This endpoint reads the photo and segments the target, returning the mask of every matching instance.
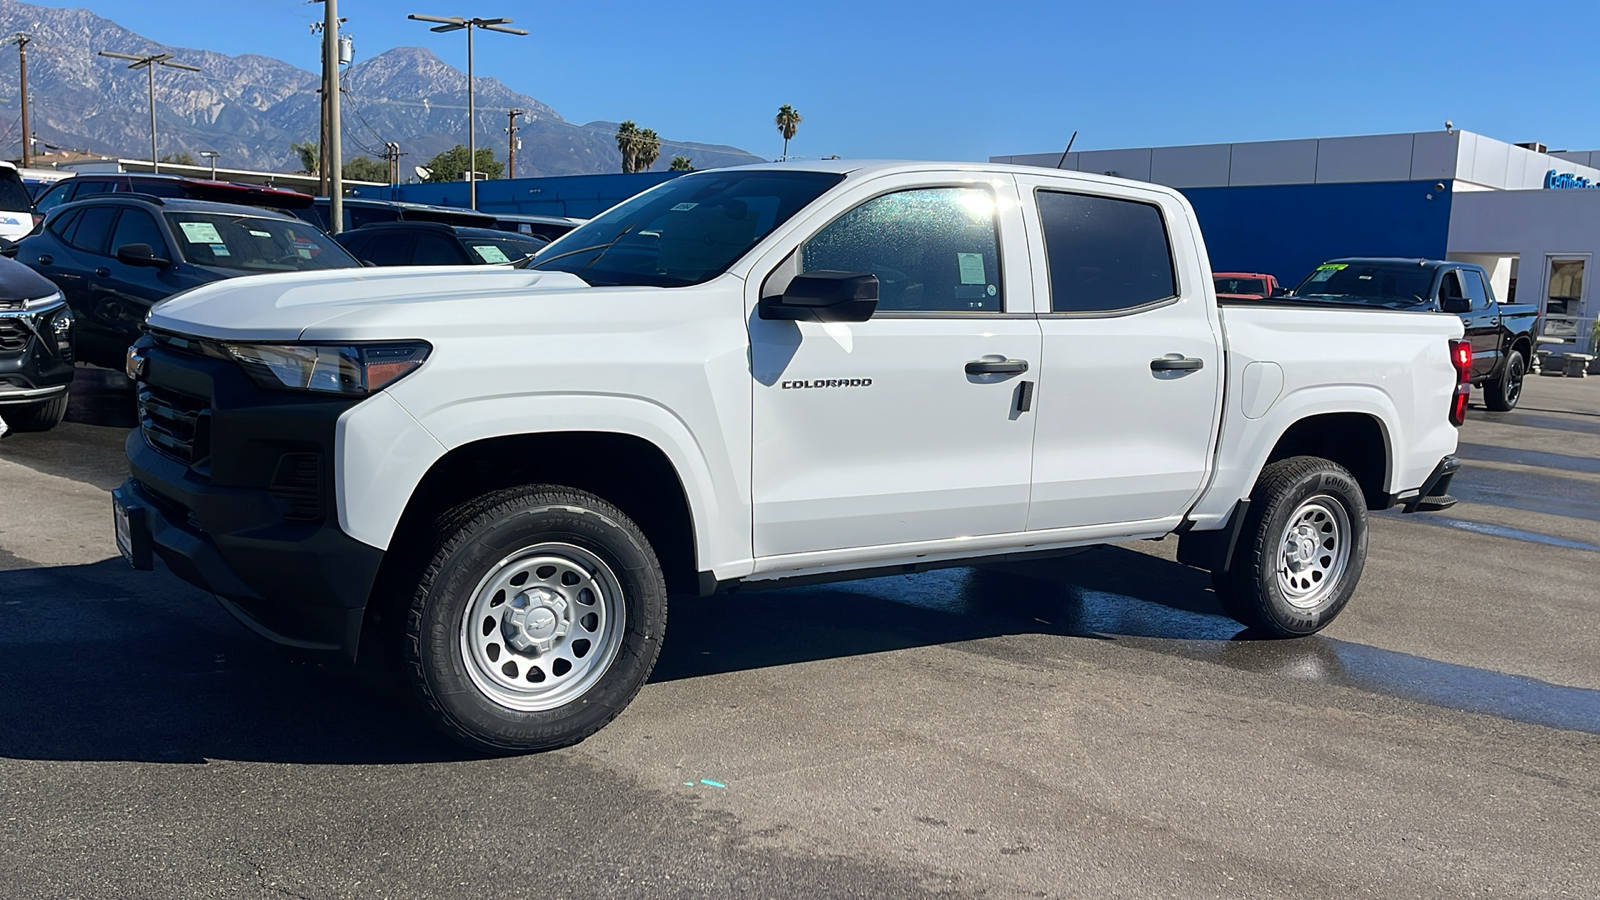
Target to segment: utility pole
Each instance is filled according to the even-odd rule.
[[[517,117],[525,112],[519,109],[510,109],[508,113],[508,155],[507,178],[512,179],[516,178],[515,169],[515,161],[518,144],[517,130],[518,132]]]
[[[154,103],[154,72],[157,65],[195,72],[202,71],[199,67],[173,61],[173,54],[165,52],[143,56],[125,54],[102,50],[97,54],[105,57],[122,59],[135,61],[127,68],[132,69],[144,68],[147,72],[148,82],[150,119],[151,161],[153,172],[159,173],[159,158],[157,145],[156,110]]]
[[[476,210],[477,188],[475,122],[473,31],[480,29],[524,36],[529,33],[525,30],[506,27],[513,19],[501,17],[492,19],[453,17],[440,17],[412,14],[407,17],[412,20],[441,23],[429,30],[436,32],[447,32],[465,29],[467,33],[468,65],[468,160],[467,171],[469,187],[469,206]]]
[[[19,31],[5,42],[17,44],[19,52],[21,122],[22,132],[21,167],[26,168],[32,165],[32,133],[30,128],[26,60],[26,47],[31,40],[29,35]]]
[[[322,0],[325,7],[323,30],[323,77],[327,115],[327,138],[325,148],[328,195],[330,199],[329,232],[335,235],[343,231],[341,110],[339,84],[339,20],[337,12],[337,0]]]

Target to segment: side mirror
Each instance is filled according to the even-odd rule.
[[[879,297],[879,281],[874,274],[819,270],[795,276],[781,296],[763,297],[758,305],[758,314],[762,319],[825,322],[863,322],[869,320],[875,311]]]
[[[1471,311],[1471,303],[1470,299],[1463,297],[1446,297],[1441,299],[1440,304],[1441,310],[1448,313],[1466,313]]]
[[[144,243],[130,243],[117,248],[115,255],[118,261],[127,265],[159,268],[163,269],[170,266],[171,262],[163,257],[156,256],[152,247]]]

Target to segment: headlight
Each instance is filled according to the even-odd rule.
[[[271,389],[303,390],[362,395],[379,391],[420,367],[431,351],[431,346],[421,340],[372,344],[328,345],[316,344],[224,344],[225,348],[259,386]]]
[[[61,339],[65,339],[72,328],[73,323],[73,319],[69,310],[64,309],[52,318],[52,327],[56,336]]]

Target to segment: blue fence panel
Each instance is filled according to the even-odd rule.
[[[608,174],[491,180],[478,182],[478,210],[489,213],[550,215],[590,218],[635,194],[685,173],[677,172],[651,172],[634,174]],[[401,184],[390,188],[368,189],[354,196],[461,207],[469,206],[467,182]]]

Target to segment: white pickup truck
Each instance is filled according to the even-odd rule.
[[[210,591],[249,627],[280,644],[353,656],[363,635],[389,635],[427,714],[449,734],[479,749],[513,753],[574,743],[622,711],[651,673],[665,632],[667,597],[798,579],[909,571],[1179,533],[1181,561],[1211,570],[1222,609],[1263,636],[1309,635],[1331,622],[1351,596],[1365,562],[1368,509],[1446,507],[1464,398],[1462,324],[1453,316],[1271,301],[1219,306],[1194,211],[1177,191],[1149,184],[1017,166],[820,162],[716,170],[679,177],[629,200],[551,244],[528,269],[377,269],[240,278],[199,287],[155,307],[127,365],[140,390],[141,422],[126,444],[132,475],[113,495],[118,544],[138,568],[159,555],[175,574]]]

